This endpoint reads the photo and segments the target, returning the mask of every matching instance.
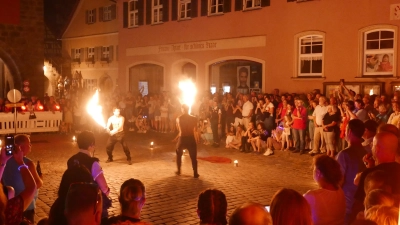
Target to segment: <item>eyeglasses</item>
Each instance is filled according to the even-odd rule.
[[[88,190],[89,188],[89,191],[96,192],[96,202],[95,200],[94,206],[93,215],[95,215],[97,211],[98,206],[101,202],[102,197],[102,193],[97,183],[77,182],[75,183],[71,183],[70,188],[69,186],[68,194],[72,192],[73,193],[78,193],[82,191],[83,190]]]

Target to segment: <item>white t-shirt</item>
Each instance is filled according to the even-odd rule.
[[[248,101],[243,104],[242,115],[244,117],[248,117],[250,113],[250,111],[254,108],[253,104],[249,101]]]
[[[264,110],[268,112],[270,112],[270,109],[273,108],[274,108],[273,102],[272,104],[271,102],[269,103],[266,105],[265,104],[265,109]],[[271,116],[273,116],[273,113],[271,113]]]
[[[304,197],[310,205],[312,213],[313,225],[343,225],[346,211],[346,207],[345,196],[343,190],[339,188],[339,190],[333,191],[325,189],[321,189],[311,190],[304,194]]]
[[[325,106],[317,105],[312,115],[316,117],[316,124],[319,125],[323,125],[323,121],[322,121],[324,116],[327,112],[327,106]]]

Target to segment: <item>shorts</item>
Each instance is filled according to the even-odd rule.
[[[155,117],[155,121],[161,121],[161,116],[155,116],[154,119]]]

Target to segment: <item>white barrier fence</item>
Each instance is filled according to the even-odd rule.
[[[16,130],[17,133],[22,133],[45,132],[54,132],[59,131],[59,126],[61,125],[63,113],[59,112],[54,112],[56,113],[48,111],[44,112],[35,112],[36,119],[29,119],[29,111],[24,114],[17,113]],[[14,113],[0,113],[0,134],[9,134],[15,132]]]

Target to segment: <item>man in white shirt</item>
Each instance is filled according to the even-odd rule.
[[[327,113],[326,98],[322,95],[319,99],[319,105],[317,105],[312,115],[313,117],[314,124],[315,128],[314,133],[314,143],[312,151],[308,153],[313,156],[313,155],[318,154],[321,149],[321,153],[327,152],[326,151],[325,142],[323,136],[323,126],[322,128],[323,122],[323,118],[326,113]]]
[[[254,108],[253,104],[249,101],[249,97],[248,95],[244,95],[243,97],[244,105],[243,103],[242,113],[243,119],[242,117],[242,122],[244,126],[244,130],[247,130],[249,122],[251,121],[251,117],[253,113],[253,108]]]

